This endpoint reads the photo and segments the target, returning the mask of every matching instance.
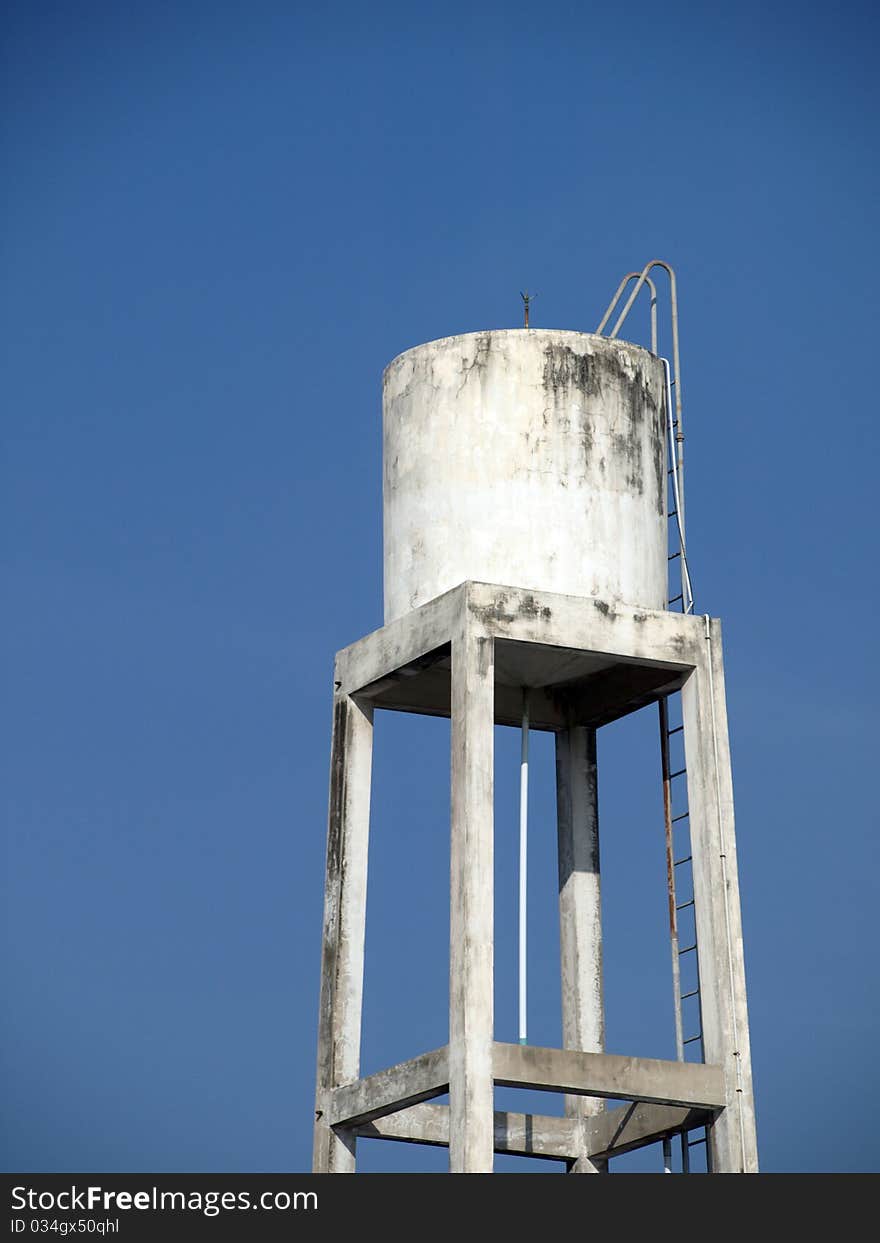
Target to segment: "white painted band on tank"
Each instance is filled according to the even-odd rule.
[[[667,604],[667,550],[665,464],[665,376],[662,361],[640,346],[591,334],[547,329],[504,329],[450,337],[411,348],[388,364],[383,379],[385,620],[386,624],[468,579],[662,609]]]

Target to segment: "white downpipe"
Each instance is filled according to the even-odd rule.
[[[528,826],[528,774],[529,752],[529,716],[528,693],[524,687],[521,744],[520,797],[520,845],[519,870],[519,1044],[527,1044],[527,848]]]

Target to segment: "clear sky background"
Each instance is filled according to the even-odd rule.
[[[3,795],[6,813],[3,1160],[8,1170],[298,1171],[310,1162],[333,652],[381,624],[380,371],[400,350],[440,335],[521,324],[520,288],[538,289],[534,325],[593,330],[621,274],[658,254],[679,271],[688,473],[689,544],[699,609],[723,617],[761,1160],[766,1171],[878,1169],[877,487],[877,16],[871,4],[325,3],[27,3],[4,5],[3,409]],[[367,1071],[445,1042],[448,914],[448,723],[383,714],[377,726],[364,1052]],[[674,1055],[655,715],[609,727],[600,738],[609,1048],[627,1054]],[[551,738],[533,746],[531,1034],[536,1044],[559,1042]],[[517,736],[498,731],[498,1038],[514,1039]],[[363,1169],[443,1169],[443,1152],[362,1143]],[[656,1149],[626,1168],[660,1168]],[[630,333],[645,341],[644,311]]]

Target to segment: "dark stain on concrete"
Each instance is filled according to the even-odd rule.
[[[643,495],[646,485],[645,470],[650,470],[659,515],[665,514],[665,460],[664,445],[665,394],[658,403],[651,389],[648,374],[638,366],[631,374],[625,367],[617,347],[610,346],[593,355],[579,353],[566,344],[550,342],[544,348],[543,384],[548,399],[541,418],[546,428],[550,409],[555,409],[557,420],[568,421],[573,417],[571,395],[573,390],[581,395],[580,426],[571,429],[580,437],[586,477],[592,472],[595,440],[590,408],[602,400],[608,388],[619,389],[622,395],[617,425],[611,432],[611,442],[614,453],[627,466],[626,485],[634,494]],[[646,425],[649,431],[648,442],[653,448],[650,465],[644,461],[643,438]],[[594,465],[601,476],[607,472],[604,454]]]
[[[463,378],[455,396],[460,395],[463,389],[469,382],[474,372],[478,375],[486,369],[492,347],[493,337],[491,332],[481,333],[476,341],[474,356],[471,362],[463,365]]]
[[[520,616],[525,618],[534,619],[540,618],[549,621],[552,616],[552,610],[547,606],[540,605],[530,593],[523,597],[522,605],[520,609]]]
[[[500,596],[488,605],[471,604],[473,614],[485,623],[498,622],[509,624],[521,620],[540,620],[549,621],[552,617],[552,610],[547,606],[541,605],[531,593],[523,595],[521,605],[511,601],[508,596]]]
[[[556,397],[574,386],[588,397],[602,397],[600,369],[591,355],[578,353],[569,346],[550,342],[545,346],[544,353],[545,360],[543,377],[545,389],[551,390]]]
[[[327,869],[328,879],[344,875],[344,860],[342,856],[342,828],[346,795],[346,757],[349,738],[350,707],[345,697],[339,697],[334,705],[333,748],[331,771],[330,809],[327,848]]]
[[[471,610],[474,615],[487,624],[494,621],[508,624],[517,620],[517,614],[505,609],[503,601],[499,600],[489,605],[471,604]]]

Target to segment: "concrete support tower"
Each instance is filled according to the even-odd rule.
[[[451,1172],[491,1172],[495,1151],[555,1159],[574,1172],[603,1172],[620,1153],[679,1134],[687,1169],[688,1136],[703,1130],[712,1172],[753,1172],[757,1159],[720,629],[718,620],[668,611],[667,382],[662,360],[636,345],[585,333],[524,329],[468,334],[422,345],[394,359],[384,376],[385,625],[336,656],[314,1154],[318,1172],[354,1172],[357,1141],[369,1138],[448,1146]],[[694,947],[678,945],[672,896],[674,975],[680,1012],[680,965],[692,950],[699,1012],[702,1061],[686,1061],[679,1029],[679,1061],[663,1061],[605,1049],[595,733],[601,726],[652,703],[666,705],[680,694],[685,762],[679,772],[669,772],[668,736],[664,736],[667,840],[689,822],[688,864],[693,882]],[[359,1068],[373,716],[378,708],[451,717],[451,913],[448,1044],[365,1078]],[[495,723],[520,727],[524,692],[528,698],[530,727],[556,733],[563,1049],[501,1043],[494,1039],[493,740]],[[495,1084],[564,1094],[564,1113],[542,1116],[494,1110]],[[687,812],[675,814],[674,777],[687,789]],[[449,1093],[449,1107],[429,1102]]]

